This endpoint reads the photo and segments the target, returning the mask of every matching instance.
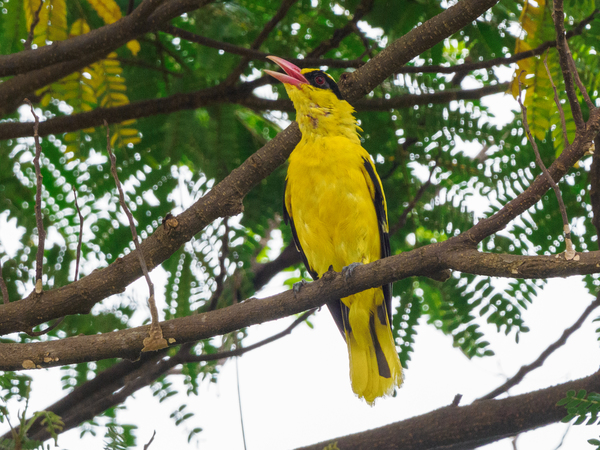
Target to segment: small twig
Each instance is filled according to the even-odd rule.
[[[80,221],[78,243],[77,247],[76,260],[76,269],[75,274],[74,281],[77,281],[78,279],[80,261],[81,249],[82,245],[83,225],[84,220],[77,202],[77,198],[76,189],[74,185],[72,188],[74,195],[74,202]]]
[[[247,450],[245,431],[244,426],[244,422],[242,409],[241,394],[239,379],[239,370],[238,359],[236,356],[235,360],[236,378],[237,391],[238,397],[238,405],[240,417],[240,421],[242,437],[244,448],[244,450]],[[236,339],[236,348],[237,346],[237,337]]]
[[[591,111],[592,110],[596,109],[596,106],[590,97],[587,90],[583,84],[580,77],[578,72],[571,52],[568,46],[567,48],[569,56],[569,62],[572,72],[574,76],[575,82],[583,96],[586,103]]]
[[[546,359],[556,350],[565,344],[568,338],[581,327],[583,323],[593,310],[600,306],[600,293],[589,306],[584,311],[575,323],[564,331],[560,338],[544,350],[536,360],[530,364],[521,367],[517,373],[503,384],[488,394],[480,398],[479,400],[485,400],[492,399],[505,392],[522,381],[525,376],[532,371],[542,366]]]
[[[208,311],[211,311],[215,309],[224,289],[224,280],[227,273],[227,268],[225,264],[225,261],[229,253],[229,231],[228,218],[224,218],[224,223],[225,231],[221,239],[222,243],[221,251],[219,257],[219,265],[220,273],[215,277],[216,287],[208,303]]]
[[[9,303],[9,296],[8,289],[2,274],[2,261],[0,257],[0,292],[2,293],[3,301],[4,305]]]
[[[569,422],[569,423],[559,443],[555,449],[553,450],[558,450],[563,446],[565,439],[567,435],[571,429],[572,422]]]
[[[560,117],[564,143],[565,148],[570,145],[568,137],[567,132],[565,117],[564,111],[560,102],[556,86],[553,81],[553,79],[547,63],[548,53],[546,53],[543,62],[545,68],[552,87],[554,92],[554,100],[558,110]]]
[[[34,110],[32,103],[27,99],[23,100],[30,105],[31,112],[34,117],[34,139],[36,151],[33,161],[36,175],[36,187],[35,206],[36,224],[38,232],[38,248],[36,258],[36,273],[35,292],[38,294],[42,293],[43,259],[46,234],[43,224],[43,219],[41,207],[42,199],[42,195],[43,177],[41,173],[40,164],[41,147],[38,134],[39,126],[39,119]]]
[[[156,433],[156,431],[155,429],[151,438],[148,443],[144,445],[144,450],[147,450],[153,441],[155,437]],[[130,5],[133,3],[131,0]]]
[[[592,219],[592,223],[596,229],[597,243],[600,249],[600,136],[596,136],[594,143],[594,147],[599,149],[598,151],[594,151],[592,155],[592,162],[589,175],[590,187],[589,192],[593,215]]]
[[[451,404],[451,406],[457,407],[457,405],[458,407],[463,396],[463,395],[459,393],[457,394],[456,394]]]
[[[111,164],[111,172],[117,186],[120,204],[128,219],[139,263],[149,288],[149,295],[148,302],[151,314],[151,323],[149,337],[144,340],[144,347],[141,351],[151,351],[160,349],[168,346],[167,342],[163,337],[159,321],[158,313],[154,298],[154,287],[149,275],[145,259],[139,245],[137,231],[134,223],[134,219],[126,203],[122,186],[119,180],[116,168],[116,158],[112,151],[110,144],[110,134],[108,124],[105,119],[104,124],[106,129],[107,145],[107,149]]]
[[[365,48],[365,54],[367,54],[370,58],[374,58],[373,50],[367,37],[365,33],[360,30],[357,25],[354,21],[350,23],[355,34],[359,37]]]
[[[390,234],[393,235],[401,229],[403,228],[406,223],[407,217],[409,213],[413,210],[416,204],[421,198],[432,183],[432,177],[434,172],[437,167],[437,162],[431,170],[429,174],[428,180],[421,186],[415,196],[404,210],[396,223],[390,230]]]
[[[257,37],[253,42],[250,47],[253,50],[258,50],[262,44],[277,25],[287,14],[289,10],[298,0],[283,0],[279,8],[275,14],[263,28]],[[246,67],[251,58],[247,56],[245,56],[235,69],[230,74],[224,82],[225,85],[230,85],[236,82]]]
[[[24,49],[27,50],[31,50],[31,47],[34,36],[34,30],[37,25],[39,22],[39,15],[44,4],[44,0],[40,0],[40,4],[35,13],[34,12],[34,17],[29,31],[28,36],[24,44]]]
[[[182,78],[184,75],[180,73],[169,70],[162,67],[157,67],[152,64],[142,60],[131,58],[122,58],[116,57],[114,60],[126,65],[133,66],[142,67],[149,70],[152,70],[178,78]]]
[[[576,130],[581,130],[585,128],[585,123],[574,86],[573,77],[571,70],[569,51],[564,25],[564,12],[562,0],[554,0],[554,6],[552,14],[557,37],[556,41],[559,54],[559,60],[565,85],[565,90],[571,107],[572,115],[576,125]]]
[[[26,332],[29,336],[40,336],[44,335],[48,333],[57,327],[64,320],[64,316],[56,320],[52,325],[47,327],[46,329],[35,332],[34,332],[32,328],[31,330]]]
[[[314,313],[318,308],[314,308],[305,312],[295,320],[292,324],[282,331],[261,341],[246,347],[240,347],[233,350],[211,354],[193,355],[189,355],[185,357],[185,361],[181,362],[198,362],[218,360],[233,357],[240,356],[245,353],[268,344],[290,334],[294,328],[295,328],[305,321],[308,317]]]
[[[519,94],[517,99],[522,111],[523,119],[523,125],[534,151],[537,165],[542,171],[546,179],[554,191],[558,201],[563,223],[563,229],[565,237],[565,259],[570,260],[575,257],[575,251],[572,243],[569,222],[565,206],[558,186],[548,171],[542,160],[536,143],[529,128],[527,118],[527,109],[521,99],[521,94],[522,86],[521,77],[524,71],[520,71],[518,78]]]
[[[130,15],[133,12],[134,8],[134,0],[129,0],[128,4],[127,13],[126,15]],[[148,443],[148,446],[152,441],[152,440]],[[154,435],[153,437],[152,439],[154,438]],[[146,450],[146,447],[145,448]]]

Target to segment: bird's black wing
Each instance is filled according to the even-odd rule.
[[[370,160],[363,158],[363,163],[366,170],[374,187],[374,194],[373,201],[378,221],[378,225],[380,238],[381,258],[387,257],[391,255],[385,200],[381,183]],[[392,283],[389,284],[382,286],[384,297],[385,311],[378,311],[379,318],[381,323],[385,323],[385,312],[391,326],[392,320],[391,300],[392,298]]]

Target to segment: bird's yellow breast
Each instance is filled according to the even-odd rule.
[[[364,166],[365,157],[368,161],[371,156],[355,141],[343,136],[327,136],[317,140],[303,139],[291,155],[287,178],[286,197],[286,208],[293,220],[300,244],[312,269],[320,276],[327,271],[330,265],[337,271],[354,262],[368,263],[380,258],[380,241],[376,213],[373,203],[373,187]]]

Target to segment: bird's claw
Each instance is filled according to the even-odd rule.
[[[356,262],[347,266],[342,269],[342,273],[344,276],[345,281],[349,278],[351,278],[356,267],[360,266],[363,264],[360,262]]]
[[[302,280],[293,284],[293,292],[296,294],[300,292],[300,291],[304,286],[308,284],[305,280]]]

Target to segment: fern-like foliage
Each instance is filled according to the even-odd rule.
[[[38,15],[38,22],[34,29],[32,44],[39,47],[47,45],[50,42],[65,40],[67,37],[67,15],[66,0],[44,0]],[[35,19],[35,15],[39,8],[42,0],[25,0],[23,5],[25,12],[27,30],[31,30],[31,28]]]
[[[600,394],[592,392],[588,394],[586,390],[582,389],[578,391],[571,390],[566,393],[566,397],[557,402],[557,406],[564,406],[567,410],[567,415],[562,420],[562,422],[567,423],[574,419],[575,419],[574,425],[579,425],[584,423],[587,425],[592,425],[597,423],[599,419],[600,409]]]

